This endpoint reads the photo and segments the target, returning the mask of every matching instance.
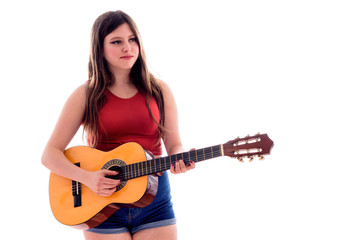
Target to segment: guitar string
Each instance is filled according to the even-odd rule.
[[[166,170],[170,168],[171,164],[175,163],[176,159],[181,156],[186,160],[190,160],[193,157],[199,157],[198,161],[202,161],[221,156],[220,146],[211,147],[178,154],[165,157],[162,157],[148,160],[148,161],[136,163],[124,166],[123,167],[124,170],[119,175],[120,179],[130,179]],[[172,158],[176,158],[174,162]],[[215,147],[217,149],[210,149]],[[146,165],[152,165],[151,166]]]
[[[150,171],[150,173],[165,170],[169,168],[173,161],[172,160],[170,156],[166,157],[148,160],[152,161],[153,165],[147,169],[151,170]],[[136,168],[132,171],[129,172],[131,172],[130,177],[135,177],[143,175],[147,175],[147,173],[144,174],[144,168],[148,167],[143,165],[146,164],[148,165],[152,163],[146,162],[139,162],[141,163],[137,163],[130,165],[126,165],[131,167],[129,168]],[[216,157],[220,156],[220,152],[217,150],[210,152],[205,152],[205,156],[204,154],[205,159],[200,159],[200,161],[202,160],[206,160],[214,157],[214,154],[216,155],[215,158]],[[187,161],[192,156],[188,153],[185,154],[188,156],[183,156]],[[176,159],[180,156],[173,155]],[[120,176],[124,177],[125,173]],[[182,154],[177,154],[180,155]]]
[[[167,157],[163,157],[165,158],[152,159],[148,161],[152,161],[154,165],[150,166],[152,167],[146,168],[149,170],[144,170],[145,167],[144,164],[150,164],[147,162],[131,164],[133,165],[127,165],[127,169],[120,174],[120,179],[125,179],[127,174],[128,175],[127,179],[135,178],[157,172],[163,171],[169,169],[172,163],[166,160]],[[202,160],[206,160],[212,158],[213,158],[213,154],[207,154],[206,156],[205,154],[205,159],[200,159]],[[157,165],[155,160],[159,160],[161,162]],[[217,156],[220,156],[219,152],[215,152],[214,153],[219,155]],[[164,161],[161,160],[165,160],[165,163],[160,163]],[[131,169],[128,168],[133,168]]]

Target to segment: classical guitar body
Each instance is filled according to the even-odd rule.
[[[127,180],[122,182],[115,193],[108,197],[103,197],[96,194],[84,185],[65,178],[51,172],[49,187],[49,195],[51,208],[56,219],[62,223],[82,230],[91,228],[96,226],[103,222],[116,211],[122,207],[144,207],[150,204],[153,200],[157,191],[157,177],[151,175],[147,175]],[[73,147],[66,150],[65,154],[69,161],[86,170],[91,171],[97,171],[103,169],[107,169],[121,171],[121,166],[147,161],[147,154],[139,144],[135,143],[127,143],[109,152],[105,152],[92,148],[84,146]]]

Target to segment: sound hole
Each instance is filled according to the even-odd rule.
[[[121,167],[119,166],[111,166],[108,170],[116,171],[120,172],[121,171]]]
[[[115,179],[119,179],[119,177],[124,176],[123,170],[122,166],[125,166],[126,164],[125,162],[119,159],[114,159],[109,161],[100,169],[105,169],[114,171],[118,171],[119,173],[118,175],[110,176],[106,176],[109,178]],[[127,181],[123,181],[123,179],[120,184],[116,187],[116,191],[115,192],[119,191],[126,185]]]

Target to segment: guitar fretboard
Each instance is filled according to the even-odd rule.
[[[190,165],[190,161],[196,162],[194,163],[199,162],[210,159],[218,157],[223,156],[222,145],[218,145],[209,147],[182,153],[171,155],[170,156],[157,158],[142,162],[140,162],[128,165],[122,167],[119,174],[119,178],[124,181],[127,180],[147,175],[150,175],[159,172],[169,170],[172,164],[175,164],[177,161],[182,159],[186,165]]]

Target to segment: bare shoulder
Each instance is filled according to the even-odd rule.
[[[64,110],[69,109],[70,109],[70,112],[75,110],[76,111],[81,111],[81,112],[85,109],[86,97],[87,88],[87,84],[82,84],[73,91],[66,101],[64,106]]]
[[[87,89],[88,84],[83,84],[81,85],[75,89],[71,95],[70,94],[69,100],[73,99],[76,100],[82,100],[80,99],[84,100],[86,99],[86,95]]]
[[[166,115],[170,115],[175,116],[177,115],[176,111],[176,101],[174,96],[168,84],[163,81],[160,81],[160,86],[161,86],[164,98],[165,112]],[[168,119],[171,117],[167,116],[167,120]]]
[[[64,115],[65,115],[69,118],[74,118],[77,120],[82,119],[85,111],[86,100],[87,84],[82,84],[74,90],[72,94],[70,95],[65,104],[63,110]]]
[[[87,87],[85,83],[75,89],[69,97],[65,103],[58,120],[54,130],[48,142],[48,146],[54,147],[61,150],[64,150],[80,127],[82,123],[83,117],[85,112],[86,94],[86,89]]]
[[[171,98],[175,98],[174,97],[170,88],[168,84],[165,82],[161,80],[159,80],[160,85],[165,99],[169,98],[173,99]]]

